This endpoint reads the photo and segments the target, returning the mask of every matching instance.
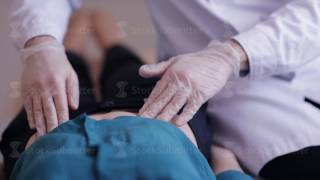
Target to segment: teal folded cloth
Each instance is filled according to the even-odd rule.
[[[48,134],[40,138],[27,149],[20,157],[15,166],[10,178],[12,180],[67,180],[74,179],[78,180],[103,179],[129,180],[134,179],[157,179],[212,180],[216,179],[209,165],[206,160],[200,152],[184,134],[184,133],[174,126],[166,122],[138,117],[130,116],[122,116],[111,120],[97,121],[84,114],[63,124]]]

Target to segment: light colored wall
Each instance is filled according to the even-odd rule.
[[[119,26],[123,32],[125,36],[125,41],[141,55],[149,59],[154,59],[155,49],[154,51],[155,39],[155,33],[151,23],[149,15],[146,8],[145,0],[136,0],[132,1],[124,0],[87,0],[85,4],[89,7],[102,9],[112,13],[116,17]]]
[[[144,0],[137,0],[133,1],[123,0],[86,0],[85,5],[90,7],[102,9],[111,12],[116,18],[125,35],[125,41],[139,53],[142,56],[150,61],[154,58],[154,32],[151,25],[150,20],[146,11],[144,3]],[[16,51],[13,47],[8,37],[8,33],[9,29],[7,21],[8,13],[8,9],[10,1],[6,0],[7,1],[0,1],[0,57],[1,61],[0,70],[0,131],[1,134],[4,128],[17,112],[20,106],[19,98],[16,98],[18,94],[17,80],[19,79],[22,68]]]
[[[0,124],[0,132],[7,123],[11,118],[14,113],[16,108],[11,108],[15,103],[17,99],[13,96],[18,88],[15,88],[17,81],[16,81],[20,75],[21,69],[21,65],[19,61],[17,52],[13,47],[9,39],[8,34],[9,29],[8,24],[8,9],[10,1],[1,1],[0,4],[0,58],[1,62],[0,69]]]

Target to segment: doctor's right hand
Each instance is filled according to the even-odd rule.
[[[225,85],[230,78],[239,76],[240,68],[247,69],[247,59],[244,51],[236,41],[231,40],[226,42],[213,41],[208,47],[200,51],[188,54],[181,55],[174,57],[167,61],[152,65],[145,65],[140,68],[140,75],[146,78],[153,77],[161,77],[142,108],[139,110],[139,115],[144,117],[161,119],[163,120],[172,122],[179,126],[181,126],[187,123],[204,103],[217,94]],[[180,109],[184,110],[179,114]]]
[[[37,135],[40,136],[52,130],[60,124],[68,120],[69,118],[68,105],[73,109],[77,109],[79,102],[79,91],[78,78],[74,70],[68,60],[65,53],[64,47],[53,38],[45,36],[40,39],[29,40],[25,49],[21,50],[21,57],[23,61],[22,86],[22,93],[25,109],[27,114],[29,127],[37,130]],[[29,45],[29,41],[33,41]]]

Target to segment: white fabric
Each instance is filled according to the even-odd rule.
[[[320,145],[319,122],[320,115],[317,109],[302,100],[306,96],[320,102],[320,29],[320,0],[147,0],[149,7],[158,35],[159,59],[163,60],[179,54],[192,52],[202,49],[212,40],[217,39],[221,40],[233,37],[238,40],[245,49],[250,59],[250,74],[248,79],[242,79],[234,85],[229,85],[217,96],[210,101],[208,113],[212,116],[216,113],[220,119],[212,118],[216,126],[215,137],[216,141],[235,151],[244,165],[253,173],[257,174],[264,163],[276,156],[297,150],[307,146]],[[71,10],[70,1],[62,0],[47,0],[39,2],[38,0],[13,0],[15,5],[11,22],[13,39],[20,48],[31,37],[42,34],[49,34],[61,40],[66,26],[66,22]],[[46,17],[46,22],[40,19]]]
[[[214,131],[214,141],[234,151],[239,159],[250,172],[257,175],[265,163],[280,155],[299,150],[309,146],[320,145],[320,110],[311,105],[304,102],[305,93],[294,87],[296,84],[273,78],[269,78],[262,81],[249,81],[237,82],[237,91],[230,87],[209,101],[208,110],[210,118],[214,121],[213,125]]]
[[[39,0],[12,0],[12,12],[10,15],[10,36],[13,41],[15,46],[19,49],[22,49],[27,41],[32,38],[41,35],[50,35],[56,38],[61,44],[67,27],[69,17],[73,9],[80,7],[81,0],[47,0],[39,2]]]
[[[320,29],[320,0],[293,1],[287,0],[230,0],[226,1],[210,0],[197,0],[193,1],[175,0],[160,1],[156,0],[148,0],[151,14],[158,33],[159,58],[163,60],[175,55],[199,50],[205,47],[208,42],[213,39],[224,39],[233,37],[238,40],[247,52],[250,59],[250,74],[248,79],[243,79],[234,84],[227,85],[222,92],[210,100],[208,111],[215,127],[214,136],[215,141],[233,150],[239,157],[241,161],[253,174],[257,174],[265,163],[277,156],[301,149],[307,146],[320,145],[320,111],[303,101],[305,96],[320,102],[320,46]],[[270,75],[277,75],[275,78]]]

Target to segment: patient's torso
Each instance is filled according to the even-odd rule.
[[[137,179],[141,178],[148,179],[214,179],[213,175],[210,168],[205,159],[198,150],[181,131],[174,126],[168,123],[160,121],[128,116],[122,116],[110,121],[97,121],[85,115],[83,115],[60,126],[50,133],[42,137],[38,140],[25,151],[17,162],[12,175],[11,179],[46,179],[96,179],[100,178],[109,179]]]

